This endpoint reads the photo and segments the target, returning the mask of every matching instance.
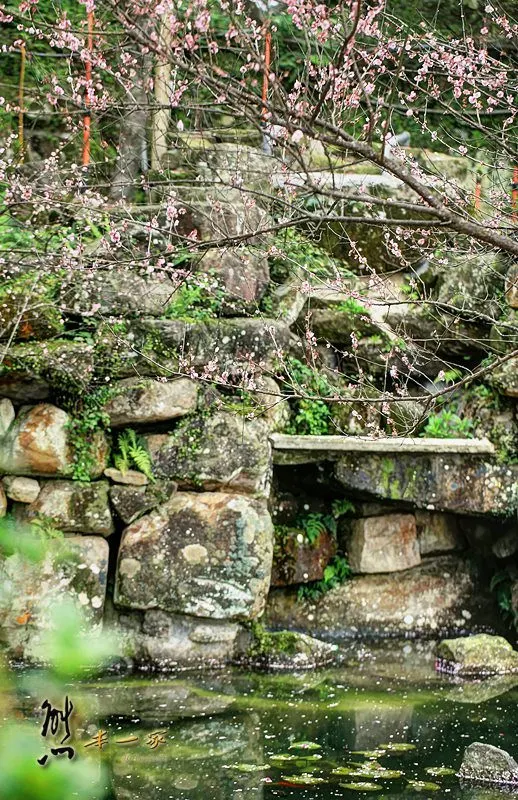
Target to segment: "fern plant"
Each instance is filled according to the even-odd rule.
[[[127,429],[119,434],[117,444],[118,448],[118,452],[114,454],[114,464],[123,474],[133,467],[142,473],[151,481],[155,480],[152,470],[152,464],[150,456],[142,439],[131,429]]]
[[[307,539],[311,545],[317,540],[319,536],[327,531],[333,536],[337,536],[337,525],[339,518],[348,513],[353,513],[355,509],[353,504],[348,499],[338,499],[332,502],[331,513],[313,512],[298,518],[297,523],[304,531]]]
[[[325,521],[324,515],[317,513],[311,513],[301,519],[301,525],[305,533],[307,539],[310,544],[312,544],[318,539],[320,535],[326,532],[327,528]]]
[[[351,574],[351,569],[345,557],[340,555],[336,555],[325,568],[323,578],[319,581],[301,585],[298,590],[297,597],[299,601],[307,600],[314,601],[319,599],[320,597],[341,584],[349,578]]]

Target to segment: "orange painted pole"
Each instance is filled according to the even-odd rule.
[[[474,200],[474,208],[477,213],[480,209],[481,205],[482,189],[482,184],[480,179],[477,179],[475,187]]]
[[[83,144],[82,163],[84,167],[88,167],[90,162],[91,117],[90,108],[90,103],[88,95],[88,87],[91,81],[92,75],[92,66],[91,57],[85,61],[85,74],[87,85],[87,90],[85,96],[85,104],[86,108],[83,123]],[[94,16],[93,11],[88,11],[88,29],[87,48],[90,54],[93,50],[93,38]]]
[[[267,28],[265,36],[265,62],[263,75],[262,96],[262,102],[263,106],[262,113],[263,120],[266,120],[267,112],[266,104],[267,100],[269,80],[269,74],[271,58],[271,31]]]

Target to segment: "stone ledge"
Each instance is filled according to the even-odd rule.
[[[487,439],[464,439],[454,438],[450,439],[393,437],[372,438],[363,436],[328,436],[272,434],[270,438],[274,449],[274,460],[279,463],[279,454],[289,452],[290,456],[282,455],[281,459],[283,464],[296,463],[304,463],[304,459],[314,462],[316,456],[320,456],[320,460],[337,458],[336,454],[344,452],[392,453],[396,454],[423,453],[444,454],[443,453],[491,455],[495,453],[494,445]],[[289,461],[293,451],[294,461]]]

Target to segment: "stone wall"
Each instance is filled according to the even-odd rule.
[[[355,454],[300,467],[274,464],[269,434],[297,424],[301,412],[286,365],[305,363],[309,341],[313,368],[327,388],[319,407],[334,434],[398,434],[419,423],[421,403],[382,402],[389,376],[410,371],[400,336],[412,345],[424,338],[435,350],[426,367],[425,380],[436,380],[447,354],[476,364],[493,352],[511,350],[507,329],[440,314],[433,321],[418,308],[367,309],[319,279],[310,286],[301,271],[271,284],[271,240],[257,235],[244,248],[208,250],[202,262],[219,292],[218,310],[197,317],[173,312],[174,277],[123,266],[99,243],[103,269],[77,271],[28,298],[28,282],[13,276],[2,290],[0,308],[0,515],[12,520],[21,538],[32,528],[52,544],[43,562],[25,569],[17,553],[4,552],[0,562],[0,631],[11,655],[32,658],[42,633],[51,623],[54,594],[71,594],[87,613],[88,625],[109,625],[121,635],[123,656],[131,663],[148,666],[209,665],[239,660],[261,634],[259,621],[316,635],[425,635],[496,625],[498,618],[487,591],[491,570],[513,564],[518,545],[516,530],[517,468],[511,457],[516,448],[516,359],[509,360],[490,378],[497,406],[482,392],[463,399],[475,435],[488,435],[499,448],[494,458]],[[272,163],[254,147],[215,146],[208,163],[216,182],[185,194],[182,228],[204,240],[252,234],[271,223],[270,208],[248,202],[245,195],[220,183],[237,169],[252,186],[270,178]],[[474,273],[463,267],[456,272],[457,281],[438,279],[441,304],[476,283]],[[352,274],[350,262],[346,274],[353,296],[374,297],[363,274]],[[514,266],[505,283],[509,313],[516,314]],[[491,271],[498,292],[504,287],[501,263]]]

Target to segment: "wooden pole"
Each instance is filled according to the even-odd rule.
[[[170,122],[170,99],[171,65],[169,54],[172,38],[172,33],[169,17],[167,13],[161,22],[159,38],[160,49],[154,75],[154,97],[156,106],[152,119],[151,144],[151,169],[157,171],[161,169],[163,158],[168,148],[167,138]]]
[[[18,93],[18,104],[19,108],[18,115],[18,140],[20,159],[23,163],[25,153],[24,130],[24,87],[26,63],[26,51],[25,44],[22,43],[20,47],[21,56]]]
[[[91,127],[91,120],[90,103],[88,91],[92,77],[92,62],[90,56],[85,62],[85,76],[87,85],[85,95],[85,112],[83,120],[83,142],[82,163],[84,167],[88,167],[90,163]],[[87,48],[90,55],[93,50],[93,38],[94,16],[93,11],[89,11],[87,19],[88,21],[88,29]]]
[[[263,121],[266,121],[267,115],[267,110],[266,105],[268,92],[270,64],[271,60],[271,31],[267,28],[265,36],[265,61],[263,74],[262,97],[262,102],[263,106],[262,113]]]

